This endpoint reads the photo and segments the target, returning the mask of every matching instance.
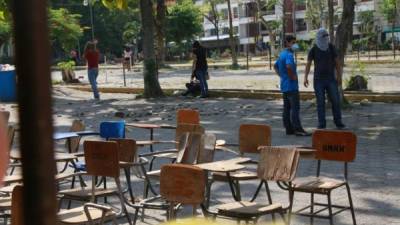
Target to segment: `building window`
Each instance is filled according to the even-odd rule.
[[[306,31],[307,29],[307,24],[305,20],[306,19],[296,19],[296,32]]]
[[[210,29],[210,36],[216,36],[217,35],[217,31],[214,27],[214,29]]]
[[[228,9],[222,9],[221,12],[223,16],[223,19],[226,20],[228,19]]]
[[[238,8],[236,7],[234,8],[233,9],[233,16],[234,18],[238,18],[239,17]]]

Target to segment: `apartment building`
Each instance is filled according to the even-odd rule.
[[[248,48],[253,53],[258,48],[260,42],[269,43],[270,39],[267,29],[260,21],[257,17],[257,6],[255,0],[231,0],[231,8],[233,17],[234,37],[239,50],[244,51]],[[293,34],[300,40],[311,40],[315,37],[315,32],[318,27],[314,27],[306,18],[306,4],[295,4],[295,0],[282,0],[276,5],[269,10],[262,10],[263,14],[263,18],[267,21],[281,21],[282,26],[279,30],[276,38],[279,45],[280,36],[284,34]],[[208,48],[229,48],[229,42],[228,5],[224,4],[218,4],[216,8],[223,15],[220,19],[219,30],[219,37],[217,36],[215,27],[208,19],[204,18],[203,22],[204,34],[200,39]],[[360,34],[360,26],[359,13],[363,11],[374,11],[374,23],[377,30],[382,33],[382,38],[385,38],[386,33],[391,32],[391,28],[379,12],[379,4],[380,0],[356,0],[355,14],[356,13],[353,29],[353,34],[356,36]],[[335,12],[339,12],[343,0],[334,0]],[[327,16],[325,12],[321,16],[323,25],[327,20]],[[204,0],[197,0],[195,3],[199,5],[204,4]],[[399,26],[397,35],[400,40],[400,28]]]

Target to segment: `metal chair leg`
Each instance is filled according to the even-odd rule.
[[[333,225],[333,217],[332,210],[331,197],[331,193],[330,191],[327,195],[328,201],[328,205],[329,219],[330,225]]]
[[[213,182],[211,179],[208,183],[207,181],[206,192],[206,199],[205,206],[208,210],[210,203],[211,191],[211,187],[213,183]]]
[[[292,210],[294,196],[294,192],[293,190],[289,190],[289,202],[288,217],[287,219],[288,223],[286,224],[290,225],[291,222]]]
[[[310,221],[310,225],[313,225],[314,223],[314,213],[313,215],[314,211],[314,193],[311,193],[310,208],[310,215],[311,213]]]
[[[356,220],[354,210],[352,199],[351,194],[350,187],[348,183],[346,183],[346,187],[349,201],[350,209],[352,217],[353,223],[353,225],[356,225]]]
[[[132,204],[136,203],[135,202],[135,199],[133,193],[131,182],[131,179],[130,168],[124,168],[125,175],[129,193],[131,200]]]
[[[238,180],[235,182],[234,181],[236,191],[237,201],[241,201],[241,197],[240,184]]]

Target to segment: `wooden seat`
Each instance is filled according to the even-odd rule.
[[[59,195],[60,194],[64,196],[64,198],[79,200],[84,201],[89,201],[92,196],[92,188],[88,187],[90,188],[77,188],[59,191]],[[99,197],[103,197],[117,194],[117,190],[108,188],[109,189],[100,188],[96,188],[93,194],[98,198]]]
[[[262,185],[265,185],[267,193],[268,202],[264,203],[260,203],[254,202],[254,196],[252,201],[239,201],[217,205],[217,212],[211,212],[205,208],[204,210],[215,216],[221,216],[236,219],[239,223],[242,219],[247,222],[252,221],[256,224],[260,216],[277,213],[281,216],[285,223],[287,222],[284,217],[284,214],[288,208],[284,208],[281,203],[272,203],[272,200],[268,184],[268,181],[284,182],[287,183],[290,191],[292,186],[291,183],[296,174],[299,158],[299,152],[292,148],[283,148],[267,146],[260,146],[260,158],[257,169],[257,175],[260,182],[259,186],[256,191],[255,196],[257,195]],[[275,217],[273,216],[273,221],[275,224]]]
[[[235,202],[219,205],[218,206],[218,214],[229,217],[234,217],[243,218],[245,219],[250,217],[259,216],[272,213],[277,212],[282,210],[282,205],[280,204],[273,204],[267,205],[253,202],[245,201],[241,201],[239,202]]]
[[[266,125],[252,124],[242,124],[239,129],[239,152],[240,156],[244,156],[246,154],[258,154],[259,152],[258,147],[263,146],[271,146],[271,130],[270,126]],[[258,179],[257,174],[253,171],[245,170],[243,171],[238,171],[230,174],[231,178],[235,183],[235,187],[238,194],[237,196],[239,200],[241,199],[240,192],[240,186],[239,181],[253,180]],[[227,173],[214,173],[213,172],[211,182],[207,185],[211,186],[214,181],[228,182]],[[207,198],[208,201],[211,198]]]
[[[6,126],[7,126],[9,121],[10,113],[11,112],[7,111],[0,110],[0,119],[2,119],[4,121],[5,125]]]
[[[296,211],[295,214],[298,215],[310,217],[310,222],[313,223],[314,217],[329,219],[330,224],[333,225],[333,216],[345,210],[350,210],[353,224],[355,225],[356,221],[353,204],[351,196],[350,187],[347,179],[348,177],[348,163],[353,161],[355,159],[356,153],[357,138],[355,134],[349,131],[325,130],[318,130],[313,133],[312,140],[312,147],[316,150],[315,157],[317,160],[317,169],[315,177],[309,177],[295,180],[294,183],[291,201],[292,203],[294,193],[297,192],[310,193],[310,204]],[[320,176],[321,166],[322,161],[335,161],[344,164],[344,180],[339,180]],[[332,195],[333,190],[344,186],[346,188],[349,205],[347,206],[332,204],[331,193]],[[328,199],[327,203],[322,203],[314,202],[314,195],[316,194],[325,195]],[[321,210],[313,211],[315,206],[320,206],[325,207]],[[328,209],[328,216],[322,215],[320,213]],[[334,208],[339,210],[333,213]],[[310,212],[304,212],[309,208]],[[332,169],[329,173],[333,173]]]
[[[68,138],[70,139],[66,140],[65,145],[69,153],[77,153],[79,150],[80,142],[81,138],[80,136],[78,137]],[[74,120],[71,125],[70,130],[72,132],[84,131],[86,126],[85,125],[82,120]]]
[[[110,220],[114,219],[115,221],[116,214],[110,207],[109,210],[104,210],[97,208],[92,207],[92,208],[88,207],[87,212],[86,214],[84,206],[80,207],[75,208],[68,210],[63,210],[58,213],[59,223],[62,224],[84,224],[88,223],[92,220],[98,220],[102,219],[103,215],[103,213],[105,214],[103,219],[106,220]],[[90,215],[90,219],[88,218],[87,213],[91,214]]]
[[[113,211],[111,207],[104,206],[88,203],[83,206],[68,210],[63,210],[58,213],[58,224],[79,224],[83,225],[89,224],[93,224],[93,222],[98,222],[95,224],[103,224],[104,221],[111,220],[115,221],[117,214]],[[23,225],[23,219],[22,196],[23,186],[16,186],[13,191],[12,195],[11,214],[11,225]]]
[[[308,177],[306,178],[299,178],[294,180],[293,183],[293,190],[296,191],[315,193],[325,194],[331,191],[332,190],[342,186],[346,184],[346,181],[328,178],[326,177]]]
[[[230,172],[230,176],[232,180],[243,181],[249,180],[253,180],[258,178],[257,173],[252,171],[239,171],[231,173]],[[214,177],[212,177],[214,181],[222,181],[227,182],[228,180],[226,173],[225,173],[216,172],[211,175]]]
[[[125,214],[129,224],[132,224],[126,208],[119,177],[120,175],[119,158],[118,143],[111,141],[84,141],[84,149],[87,175],[92,176],[92,184],[90,189],[87,188],[83,189],[64,190],[59,192],[62,196],[61,200],[66,199],[84,201],[94,201],[96,197],[102,197],[109,194],[116,194],[119,200],[121,207],[119,211],[100,205],[88,203],[84,204],[84,206],[77,209],[70,209],[62,212],[61,215],[66,217],[60,217],[60,222],[63,224],[67,224],[71,223],[76,224],[86,224],[88,219],[97,223],[106,219],[110,219],[120,215]],[[100,189],[96,189],[95,177],[108,177],[114,179],[116,186],[116,192],[112,189],[108,190]],[[96,215],[97,215],[99,208],[104,216],[99,218],[100,219],[89,218],[89,212],[91,208]],[[71,219],[71,218],[65,215],[77,215]],[[87,217],[81,216],[85,214]],[[83,219],[80,222],[79,219]]]

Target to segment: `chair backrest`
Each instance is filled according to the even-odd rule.
[[[179,142],[179,140],[182,134],[187,133],[185,132],[192,133],[203,133],[205,132],[204,128],[200,125],[196,124],[187,124],[181,123],[183,124],[178,124],[176,130],[175,137],[175,141]],[[176,146],[178,149],[178,144]]]
[[[23,187],[20,185],[16,185],[13,190],[12,193],[11,212],[11,225],[24,225],[23,218]]]
[[[200,204],[204,201],[205,183],[205,172],[201,169],[197,167],[191,165],[177,164],[168,164],[161,167],[160,186],[160,193],[163,198],[170,202],[177,203],[196,205]]]
[[[197,159],[197,163],[206,163],[211,162],[214,160],[214,156],[216,143],[216,137],[214,134],[206,133],[202,135],[201,144],[201,148],[199,151]]]
[[[298,151],[293,148],[276,147],[268,146],[260,146],[260,158],[257,170],[258,176],[261,179],[269,181],[279,181],[288,182],[292,181],[295,177],[298,165],[300,155]]]
[[[101,122],[100,125],[100,137],[104,138],[107,140],[110,138],[125,138],[125,121],[107,121],[105,122]]]
[[[118,153],[118,145],[116,142],[106,141],[84,141],[84,153],[86,165],[87,173],[93,176],[101,176],[117,178],[120,173]]]
[[[15,128],[13,126],[9,125],[8,128],[8,141],[10,150],[11,150],[13,145],[15,134]]]
[[[349,131],[327,130],[316,130],[313,134],[312,138],[312,142],[313,148],[317,150],[316,155],[316,159],[321,160],[329,160],[345,162],[349,162],[354,161],[356,154],[357,137],[353,132]]]
[[[259,153],[258,148],[260,146],[270,146],[271,144],[271,130],[270,126],[266,125],[254,124],[242,124],[239,129],[239,150],[241,154],[246,153]]]
[[[69,152],[72,153],[78,152],[79,148],[80,141],[81,137],[73,137],[75,138],[70,138],[70,140],[65,143],[66,146]],[[74,120],[72,123],[70,130],[71,132],[84,131],[85,129],[85,124],[80,120]]]
[[[115,141],[118,145],[118,151],[119,161],[126,162],[136,162],[137,158],[137,148],[136,141],[132,139],[116,139],[112,138],[114,139],[110,139],[110,141]]]
[[[178,142],[181,142],[183,137],[186,144],[185,145],[183,149],[183,145],[180,145],[180,149],[179,149],[177,158],[176,162],[178,163],[189,164],[195,164],[197,163],[197,159],[200,151],[202,142],[201,143],[202,136],[203,134],[195,132],[190,133],[188,132],[181,136],[181,140]]]
[[[177,112],[177,116],[176,121],[177,119],[177,125],[182,124],[180,123],[193,124],[200,124],[200,116],[198,111],[197,110],[187,109],[179,109]]]
[[[0,111],[0,119],[3,119],[6,125],[7,125],[9,121],[10,113],[9,111]]]

